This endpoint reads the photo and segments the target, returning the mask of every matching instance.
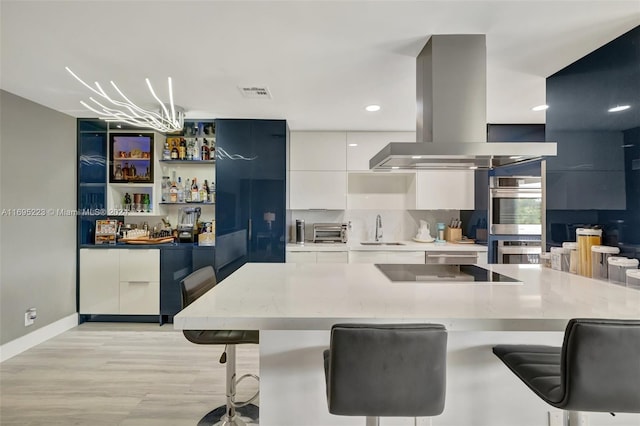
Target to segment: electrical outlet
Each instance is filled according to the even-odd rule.
[[[548,414],[548,425],[551,426],[563,426],[563,417],[564,413],[561,411],[549,411]]]
[[[24,322],[25,320],[25,326],[29,326],[34,324],[34,322],[37,317],[37,313],[36,308],[29,308],[25,313]]]

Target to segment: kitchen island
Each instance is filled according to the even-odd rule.
[[[321,351],[328,346],[330,325],[341,322],[432,322],[444,324],[449,329],[447,398],[444,414],[431,419],[433,425],[547,425],[547,412],[552,410],[515,378],[491,353],[491,346],[500,343],[520,343],[560,345],[567,320],[575,317],[640,318],[640,291],[533,265],[484,265],[488,269],[516,279],[517,283],[461,282],[391,282],[374,264],[247,264],[173,318],[176,329],[260,329],[261,425],[362,425],[364,419],[333,416],[327,413]],[[592,413],[589,425],[636,425],[640,419],[637,415],[612,416]],[[382,424],[414,424],[405,419],[390,419]]]

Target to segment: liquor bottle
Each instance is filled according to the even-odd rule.
[[[182,184],[181,179],[181,177],[178,177],[177,190],[177,202],[179,203],[183,203],[184,201],[184,193]]]
[[[132,163],[129,170],[129,177],[131,180],[135,180],[137,175],[137,171],[135,165],[135,164]]]
[[[123,180],[129,180],[130,178],[130,171],[128,163],[125,163],[125,165],[122,171],[123,176]]]
[[[171,160],[175,160],[179,159],[179,152],[177,146],[177,144],[174,139],[174,142],[172,143],[172,147],[170,155]]]
[[[178,201],[178,188],[176,183],[175,180],[174,180],[169,191],[169,201],[173,203],[177,203]]]
[[[186,154],[186,160],[188,160],[190,161],[194,159],[193,155],[194,149],[194,141],[190,139],[187,143]],[[197,142],[197,137],[196,140]]]
[[[197,183],[197,178],[194,177],[191,188],[191,198],[192,202],[196,202],[200,201],[199,190]]]
[[[200,187],[199,194],[199,200],[202,202],[206,202],[208,198],[208,189],[207,180],[205,180],[203,185]]]
[[[197,137],[196,139],[192,149],[192,160],[197,161],[201,159],[201,145],[200,141]]]
[[[179,159],[181,160],[185,160],[186,156],[186,151],[187,147],[186,142],[184,138],[181,138],[178,152],[179,154]]]
[[[162,159],[165,160],[170,160],[171,158],[171,152],[167,139],[165,139],[163,152]]]
[[[183,191],[184,191],[184,194],[185,202],[190,202],[192,201],[191,184],[189,179],[186,179]]]
[[[209,160],[210,158],[210,151],[208,146],[208,142],[206,138],[204,138],[203,143],[201,150],[201,160]]]
[[[215,183],[212,179],[212,181],[209,185],[209,188],[208,201],[212,203],[215,203]]]

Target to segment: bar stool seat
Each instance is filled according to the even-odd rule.
[[[259,416],[259,410],[257,406],[251,403],[258,397],[258,391],[247,401],[239,402],[235,400],[236,386],[243,380],[247,378],[259,379],[257,375],[248,374],[236,379],[236,356],[235,345],[240,344],[259,344],[259,332],[252,330],[183,330],[184,335],[191,343],[209,345],[226,345],[219,363],[226,363],[226,404],[211,411],[200,420],[198,426],[218,425],[223,426],[243,426],[249,423],[257,423]],[[180,284],[182,297],[182,305],[183,309],[215,286],[217,282],[214,270],[210,265],[193,272],[182,280]]]
[[[446,381],[446,358],[447,332],[444,326],[437,324],[337,324],[332,327],[330,348],[323,353],[328,407],[330,413],[349,416],[366,416],[368,425],[378,425],[379,417],[416,417],[440,415],[444,410]]]
[[[565,423],[576,417],[578,412],[640,413],[640,320],[592,319],[571,319],[566,328],[562,347],[557,347],[534,345],[498,345],[493,348],[493,353],[521,380],[543,400],[554,407],[575,413],[565,417]]]

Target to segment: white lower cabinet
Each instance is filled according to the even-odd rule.
[[[348,254],[346,251],[342,252],[323,252],[310,251],[306,252],[286,252],[286,262],[289,263],[348,263]]]
[[[160,297],[160,258],[159,249],[80,249],[80,314],[107,314],[158,315],[160,311],[159,307]]]
[[[349,263],[372,263],[415,264],[425,264],[425,251],[375,251],[349,251]]]

